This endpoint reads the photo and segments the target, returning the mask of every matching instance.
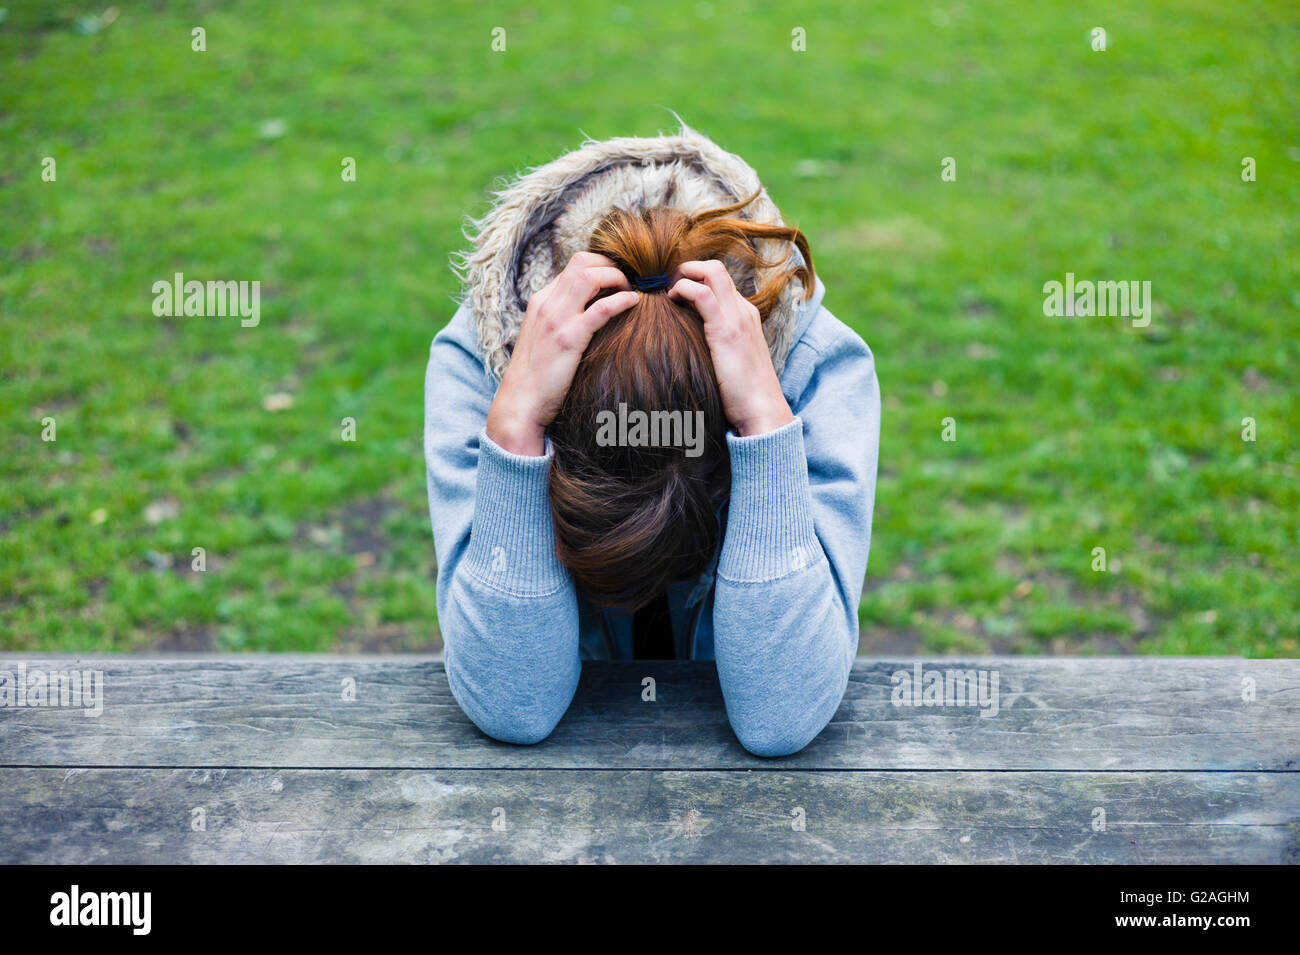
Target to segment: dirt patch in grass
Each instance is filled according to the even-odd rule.
[[[336,650],[341,653],[390,654],[415,653],[442,653],[443,645],[440,633],[435,625],[419,626],[391,623],[368,628],[349,630],[339,635]]]
[[[220,649],[216,641],[214,629],[208,626],[199,626],[195,627],[179,626],[166,634],[158,637],[151,641],[151,649],[161,653],[199,653],[214,652]]]

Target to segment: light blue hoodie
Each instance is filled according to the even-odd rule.
[[[728,431],[732,478],[730,499],[721,512],[723,544],[703,576],[671,586],[668,599],[678,658],[715,659],[729,720],[742,746],[758,756],[780,756],[800,751],[829,723],[843,695],[859,638],[857,612],[868,556],[877,468],[880,400],[872,353],[860,337],[823,307],[824,286],[818,278],[811,300],[786,308],[783,345],[773,346],[780,384],[796,420],[773,432],[744,438]],[[514,455],[491,442],[483,428],[498,382],[492,360],[511,331],[466,303],[432,342],[426,380],[425,450],[431,515],[438,566],[438,610],[450,687],[461,708],[484,733],[509,743],[537,743],[551,733],[573,700],[583,659],[632,659],[632,615],[596,608],[579,592],[556,555],[548,494],[551,442],[541,457]],[[645,143],[690,151],[692,160],[716,145],[687,129],[689,137],[604,141],[622,144],[634,171]],[[534,286],[557,266],[549,261],[528,279],[534,232],[514,241],[510,261],[521,264],[512,284]],[[581,242],[581,230],[569,237],[561,224],[543,237],[556,261]],[[587,171],[577,181],[600,194]],[[534,178],[576,154],[532,172]],[[562,181],[572,196],[572,169]],[[650,190],[645,202],[666,195]]]

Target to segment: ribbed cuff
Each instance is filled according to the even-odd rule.
[[[815,563],[822,554],[812,518],[811,495],[800,418],[796,416],[792,422],[766,434],[742,437],[728,431],[727,440],[730,453],[732,482],[724,544],[719,564],[719,575],[738,582],[756,582],[776,579]]]
[[[494,587],[513,594],[528,596],[554,592],[567,581],[567,574],[554,552],[554,531],[549,499],[548,480],[553,451],[549,438],[545,442],[545,453],[541,456],[518,455],[502,448],[489,439],[485,429],[480,432],[475,508],[470,540],[464,559],[469,570],[480,579]]]

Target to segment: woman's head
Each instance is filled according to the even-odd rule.
[[[642,292],[637,305],[610,320],[591,338],[560,411],[548,430],[555,451],[549,481],[557,554],[581,589],[601,605],[643,607],[675,581],[696,576],[707,567],[720,541],[716,512],[730,491],[730,464],[725,435],[727,426],[701,318],[691,306],[669,298],[667,286]],[[731,258],[756,269],[774,266],[759,254],[756,240],[773,239],[795,243],[804,260],[748,297],[765,321],[792,277],[802,280],[806,295],[811,294],[813,271],[807,242],[797,229],[752,222],[736,216],[755,197],[692,216],[666,207],[638,213],[614,210],[597,227],[587,248],[610,258],[634,280],[672,274],[685,261]]]

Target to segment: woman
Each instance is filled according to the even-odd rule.
[[[433,342],[426,380],[426,465],[438,571],[438,606],[449,684],[460,706],[480,729],[503,742],[534,743],[546,737],[564,715],[578,683],[582,658],[715,658],[729,720],[741,744],[758,756],[780,756],[801,750],[828,724],[843,695],[858,642],[857,611],[868,555],[877,464],[880,399],[871,352],[860,338],[822,306],[824,291],[802,233],[785,227],[751,167],[684,125],[677,135],[593,142],[529,173],[499,193],[459,265],[466,292],[457,314]]]

